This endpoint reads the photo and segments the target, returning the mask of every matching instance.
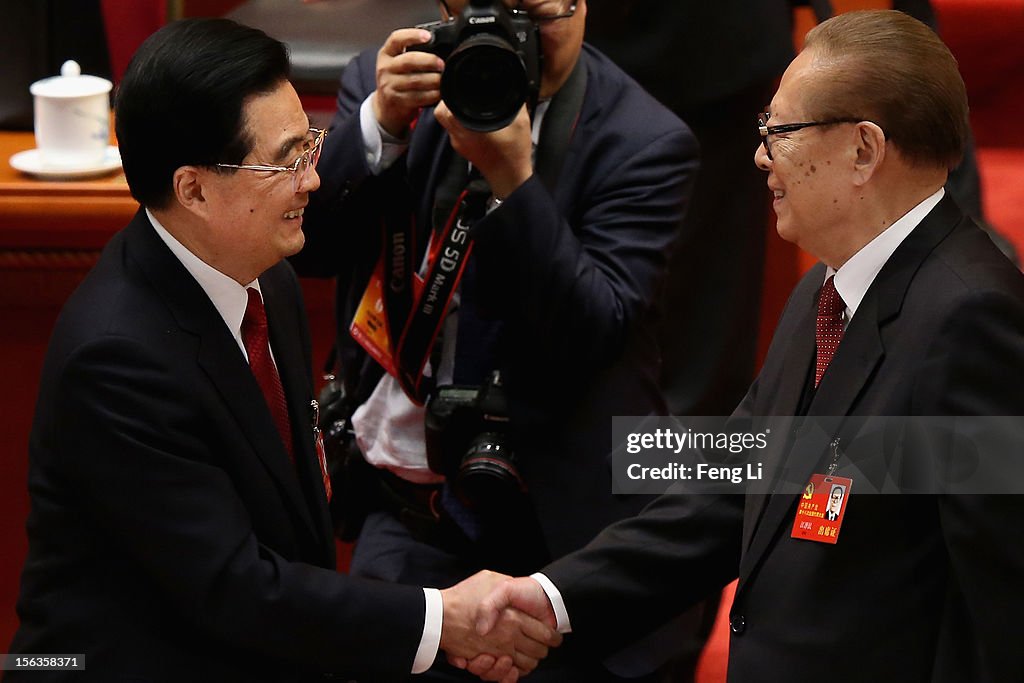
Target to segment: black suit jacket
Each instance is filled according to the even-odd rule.
[[[110,241],[96,266],[67,303],[57,323],[46,358],[30,445],[29,549],[17,608],[22,623],[9,650],[22,653],[69,652],[86,654],[86,674],[30,673],[29,680],[168,681],[293,681],[320,671],[408,674],[422,632],[424,603],[420,589],[350,579],[336,573],[331,524],[312,438],[310,348],[300,289],[290,266],[281,263],[260,276],[273,350],[287,399],[294,435],[295,464],[293,468],[244,355],[204,291],[162,242],[141,210],[129,226]]]
[[[588,548],[554,563],[545,570],[564,596],[579,646],[607,645],[634,629],[640,630],[739,575],[739,584],[731,612],[730,681],[896,681],[1024,681],[1024,662],[1015,625],[1024,603],[1018,580],[1024,570],[1024,537],[1009,528],[1006,520],[1024,518],[1021,496],[858,496],[855,479],[837,545],[795,540],[790,535],[799,493],[750,496],[664,495],[635,518],[609,528]],[[1024,279],[947,196],[891,256],[868,291],[807,410],[811,416],[1024,415]],[[798,284],[781,318],[762,371],[733,418],[796,414],[813,358],[816,298],[825,274],[819,265]],[[828,436],[815,447],[792,448],[764,466],[799,482],[824,469]],[[849,474],[855,464],[842,461],[836,475]]]
[[[585,94],[555,182],[535,175],[474,226],[475,242],[463,281],[455,369],[457,383],[480,383],[480,370],[500,368],[509,399],[515,450],[549,550],[555,557],[585,544],[606,524],[640,509],[637,497],[612,497],[609,463],[612,414],[664,414],[665,408],[657,383],[660,357],[653,331],[658,312],[655,305],[697,164],[695,139],[685,126],[600,53],[585,45],[580,58],[586,69]],[[451,163],[452,150],[430,107],[419,117],[405,156],[381,176],[369,175],[359,124],[359,106],[375,86],[373,51],[360,56],[343,74],[336,116],[318,168],[323,183],[306,210],[307,245],[295,262],[301,272],[338,276],[339,353],[351,395],[361,404],[375,387],[383,372],[352,339],[347,329],[380,255],[381,215],[403,193],[408,193],[425,240],[438,183]],[[546,150],[543,131],[538,160]]]

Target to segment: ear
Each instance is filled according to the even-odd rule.
[[[201,215],[205,213],[207,205],[203,181],[205,177],[204,171],[198,167],[192,166],[181,166],[174,173],[172,181],[175,197],[180,205],[191,212]]]
[[[886,141],[884,131],[875,123],[868,121],[857,123],[855,128],[856,140],[856,157],[854,169],[854,180],[857,185],[864,185],[871,179],[881,166],[886,156]]]

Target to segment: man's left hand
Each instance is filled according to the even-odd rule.
[[[531,122],[526,106],[522,107],[514,120],[506,127],[495,131],[483,133],[468,130],[460,123],[442,101],[435,108],[435,117],[450,135],[452,148],[479,169],[488,182],[495,196],[505,198],[526,181],[533,173]]]

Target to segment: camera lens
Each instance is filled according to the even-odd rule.
[[[465,40],[447,59],[441,86],[442,97],[452,112],[467,129],[483,132],[497,130],[507,126],[515,117],[528,97],[528,81],[526,69],[520,56],[506,40],[491,34],[477,34]]]
[[[511,501],[518,498],[525,489],[524,485],[514,461],[514,455],[503,434],[492,432],[486,432],[480,434],[472,441],[463,458],[457,475],[456,488],[463,503],[473,509],[483,511],[492,509],[497,510],[507,509]]]

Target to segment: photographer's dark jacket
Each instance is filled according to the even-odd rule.
[[[551,554],[556,557],[582,545],[609,522],[635,511],[645,501],[640,497],[612,497],[610,476],[611,416],[664,413],[658,386],[659,354],[653,331],[658,315],[656,302],[697,165],[697,144],[687,128],[600,53],[585,45],[580,58],[586,70],[585,95],[556,180],[547,184],[535,175],[474,226],[475,245],[463,280],[455,370],[457,383],[480,383],[489,369],[500,369],[507,390],[519,464]],[[383,372],[348,335],[349,324],[381,253],[381,211],[402,192],[412,192],[418,229],[428,234],[435,191],[453,154],[444,131],[428,108],[417,120],[406,155],[380,177],[369,174],[359,122],[359,106],[375,87],[375,51],[362,54],[343,74],[336,116],[320,162],[321,189],[313,194],[305,215],[306,249],[293,261],[301,273],[338,277],[339,350],[347,385],[360,404],[372,391]],[[472,328],[471,341],[460,338]]]

